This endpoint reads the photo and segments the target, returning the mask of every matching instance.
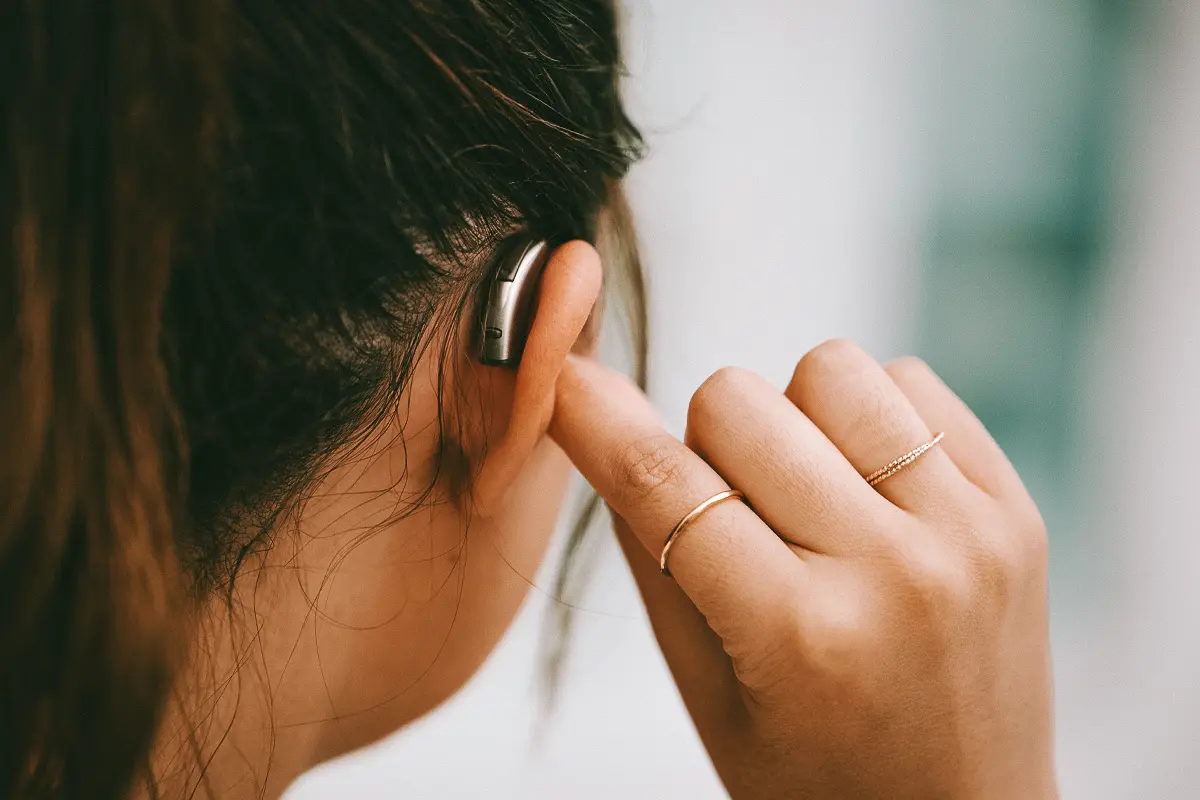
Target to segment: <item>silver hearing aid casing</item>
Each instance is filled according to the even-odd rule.
[[[552,249],[548,242],[521,236],[506,245],[502,252],[483,315],[480,360],[485,365],[514,367],[519,364],[532,321],[540,280]]]

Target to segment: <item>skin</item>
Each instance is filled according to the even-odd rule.
[[[165,788],[184,787],[188,729],[214,741],[229,730],[206,772],[210,797],[277,796],[302,770],[394,731],[444,701],[473,674],[508,627],[546,550],[573,462],[606,500],[664,653],[716,769],[734,798],[1055,798],[1046,604],[1045,532],[1040,517],[1009,463],[973,415],[922,363],[908,359],[883,368],[850,342],[829,342],[803,357],[785,393],[749,372],[722,369],[694,396],[684,443],[671,437],[637,387],[592,360],[581,337],[600,291],[601,263],[592,247],[575,241],[558,249],[546,269],[533,328],[517,371],[478,366],[466,345],[452,379],[464,416],[450,421],[462,470],[445,470],[432,498],[414,514],[396,521],[397,488],[426,485],[438,460],[436,351],[422,359],[395,428],[324,479],[292,528],[235,587],[235,617],[216,605],[198,619],[196,667],[180,685],[180,704],[167,722],[154,764]],[[732,485],[746,492],[748,504],[725,502],[700,517],[671,550],[672,579],[658,574],[657,559],[668,530],[700,501]],[[933,429],[946,432],[945,444],[874,490],[860,476],[930,438]]]
[[[179,703],[170,711],[155,755],[155,773],[169,795],[190,790],[197,780],[190,732],[195,730],[208,764],[199,798],[278,797],[290,782],[312,766],[387,735],[436,707],[464,684],[485,660],[515,616],[543,557],[566,494],[572,465],[547,433],[553,411],[557,378],[571,351],[585,352],[590,344],[585,329],[601,289],[600,258],[590,245],[575,241],[556,249],[543,274],[538,308],[519,369],[484,368],[472,355],[470,331],[463,330],[461,360],[448,374],[445,429],[454,439],[447,452],[439,447],[437,428],[440,348],[430,348],[420,360],[391,427],[321,481],[294,521],[282,523],[261,563],[243,570],[235,584],[233,618],[219,597],[198,618],[194,665],[178,686]],[[434,477],[438,463],[443,467],[431,497],[407,518],[394,519]]]
[[[553,434],[618,516],[617,529],[663,651],[706,747],[732,798],[946,798],[981,800],[1056,798],[1047,625],[1045,529],[1036,508],[1001,451],[965,405],[919,360],[907,359],[882,367],[852,343],[836,340],[818,347],[801,360],[785,393],[747,370],[722,369],[700,387],[690,404],[686,443],[667,435],[649,402],[624,379],[588,360],[574,359],[562,375]],[[724,502],[700,517],[670,551],[671,580],[659,574],[657,560],[667,533],[697,503],[733,485],[746,492],[748,503]],[[933,430],[946,432],[945,444],[873,489],[861,477],[932,437]]]

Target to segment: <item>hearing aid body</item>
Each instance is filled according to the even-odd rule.
[[[541,277],[553,249],[548,242],[523,236],[507,244],[502,251],[482,317],[480,361],[489,366],[514,367],[518,365],[531,327]]]

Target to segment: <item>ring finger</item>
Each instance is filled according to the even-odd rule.
[[[932,440],[935,435],[912,404],[883,368],[856,345],[846,340],[830,340],[811,351],[799,362],[785,395],[820,428],[862,475],[868,475],[906,453]],[[968,483],[956,465],[940,447],[933,447],[915,462],[876,485],[879,493],[896,505],[911,512],[930,505],[939,505],[958,496]]]

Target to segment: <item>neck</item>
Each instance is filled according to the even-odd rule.
[[[317,764],[381,738],[431,710],[467,679],[488,651],[474,641],[483,625],[462,625],[456,609],[498,605],[486,597],[462,600],[466,572],[506,564],[484,546],[473,560],[460,559],[465,547],[460,524],[439,518],[456,512],[444,503],[398,521],[388,520],[397,504],[385,494],[369,502],[344,487],[309,501],[307,518],[295,529],[278,534],[261,562],[245,566],[234,583],[232,602],[224,595],[213,597],[196,621],[192,661],[178,683],[155,755],[155,773],[163,797],[276,798],[301,774]],[[495,625],[507,625],[511,609],[504,608]],[[478,575],[469,585],[493,585]]]
[[[216,599],[198,624],[195,653],[171,700],[154,757],[155,781],[161,796],[208,798],[276,798],[303,772],[321,760],[322,723],[333,715],[320,694],[307,699],[309,724],[277,724],[273,710],[279,704],[289,708],[296,700],[279,696],[288,689],[283,685],[276,655],[286,635],[274,606],[269,625],[248,606],[236,601],[232,609]],[[296,658],[307,658],[303,624],[289,626]]]

